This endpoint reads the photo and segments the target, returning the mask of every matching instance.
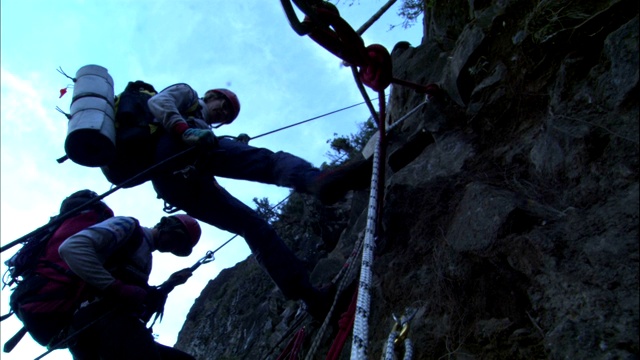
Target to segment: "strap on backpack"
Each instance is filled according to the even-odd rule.
[[[13,310],[10,310],[9,313],[6,314],[1,316],[0,318],[0,322],[3,321],[8,318],[15,313],[14,312]]]

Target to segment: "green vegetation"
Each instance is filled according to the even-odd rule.
[[[337,166],[358,156],[358,154],[362,151],[373,134],[377,131],[377,127],[371,118],[359,125],[358,133],[345,136],[338,136],[334,133],[335,138],[326,141],[330,145],[331,151],[327,153],[327,155],[331,162],[323,164],[323,167]]]
[[[425,7],[431,7],[436,2],[433,0],[403,0],[400,7],[398,11],[399,16],[404,19],[402,25],[403,28],[408,28],[414,25],[418,19],[420,15],[424,12]],[[342,4],[349,7],[355,5],[359,5],[361,1],[351,0],[344,1],[340,0],[336,0],[333,2],[336,6],[342,3]]]

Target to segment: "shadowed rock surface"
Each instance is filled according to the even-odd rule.
[[[638,1],[526,1],[438,1],[426,13],[424,42],[416,46],[397,46],[393,53],[394,77],[422,84],[438,83],[448,95],[434,100],[389,133],[384,208],[375,259],[369,339],[369,358],[378,359],[397,316],[409,308],[416,310],[409,331],[416,359],[638,359],[638,261],[638,115]],[[300,304],[285,300],[251,257],[213,278],[196,301],[180,333],[177,346],[200,359],[274,359],[281,355]],[[352,192],[341,203],[324,208],[314,199],[301,195],[292,196],[274,226],[299,257],[307,261],[315,284],[328,283],[342,267],[365,228],[368,191]],[[424,96],[394,85],[389,96],[389,119],[397,120],[424,100]],[[325,359],[336,326],[330,327],[313,358]],[[301,355],[306,354],[319,325],[305,321],[306,336]],[[340,358],[349,358],[350,338]]]

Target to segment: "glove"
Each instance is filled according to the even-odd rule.
[[[126,284],[119,280],[116,280],[104,290],[107,295],[115,298],[124,306],[137,312],[143,310],[148,291],[143,288],[138,286]]]
[[[182,140],[187,144],[192,146],[194,145],[206,147],[212,147],[217,145],[217,138],[211,130],[190,128],[182,133]]]
[[[180,270],[173,273],[166,282],[161,285],[161,287],[165,286],[166,285],[173,287],[186,283],[187,280],[191,277],[193,273],[191,269],[190,268],[186,268],[181,270]]]

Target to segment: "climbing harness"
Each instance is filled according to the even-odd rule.
[[[397,360],[396,353],[402,345],[404,348],[404,355],[403,360],[411,360],[413,356],[413,344],[408,336],[409,328],[409,324],[417,312],[416,309],[407,308],[404,315],[399,318],[393,313],[393,317],[396,322],[393,327],[390,333],[386,344],[385,353],[385,360]]]

